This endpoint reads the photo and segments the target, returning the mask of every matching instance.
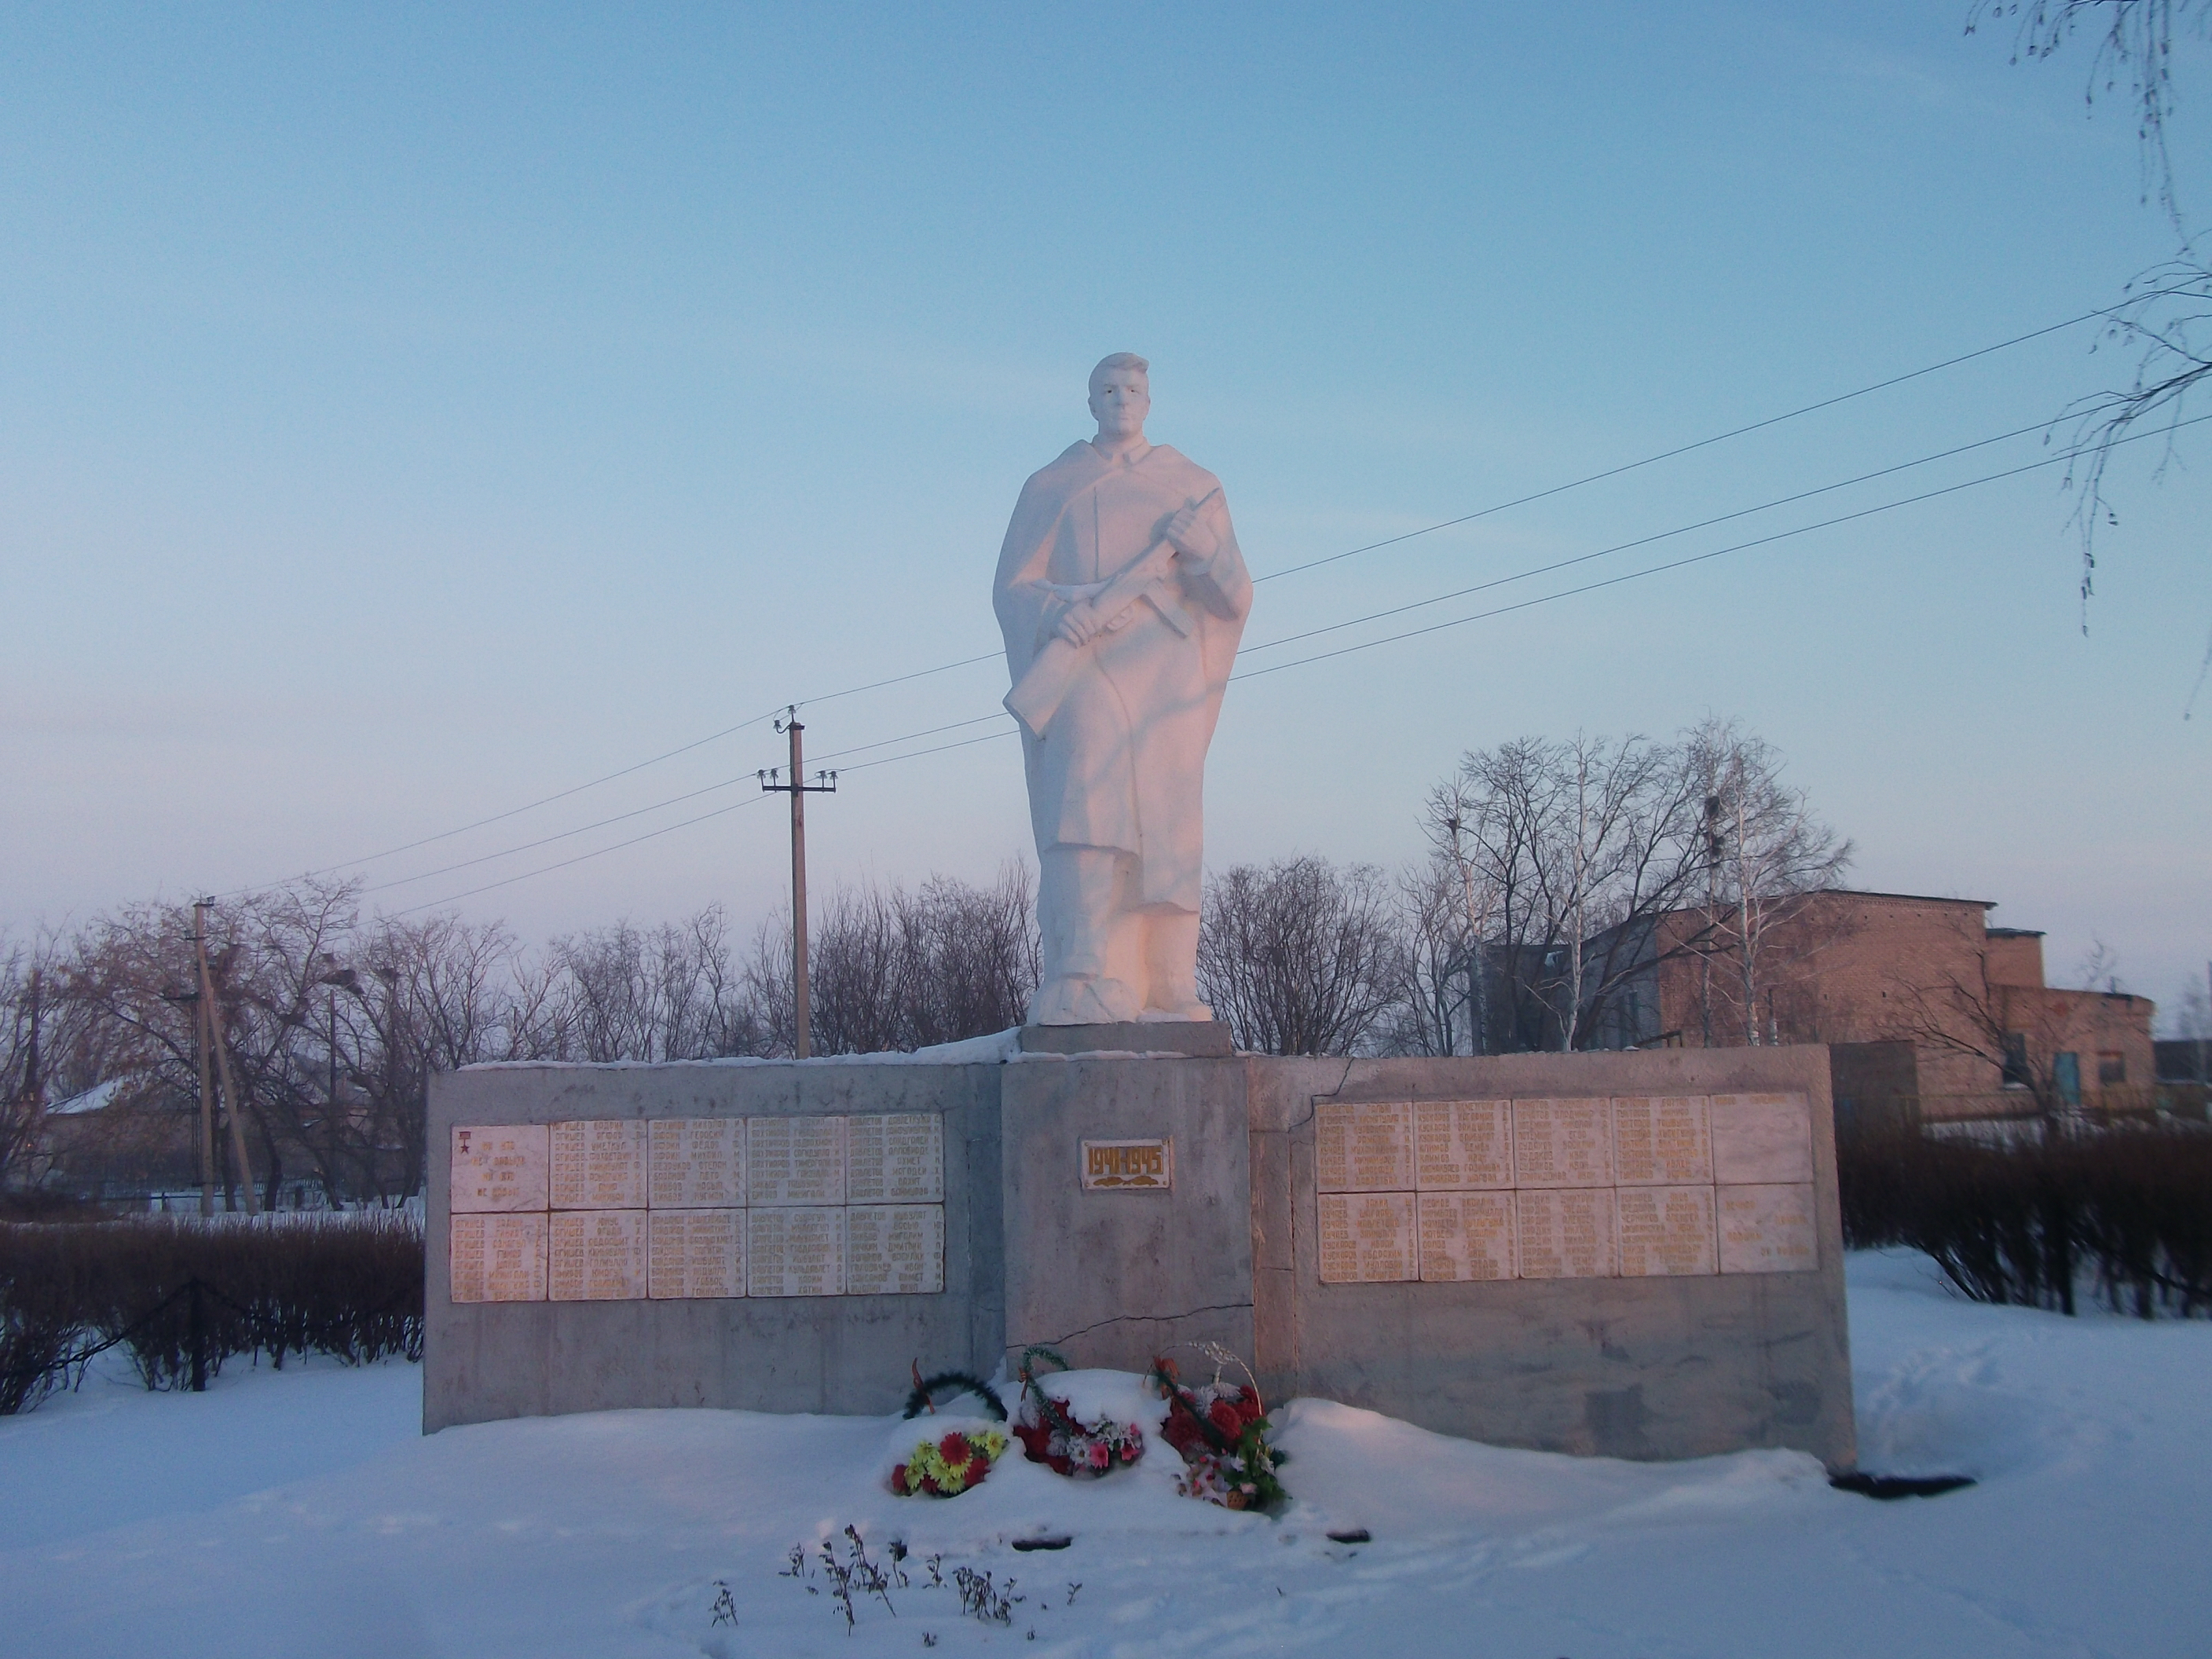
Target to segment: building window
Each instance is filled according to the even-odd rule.
[[[2099,1053],[2097,1077],[2100,1086],[2124,1085],[2126,1081],[2124,1055],[2117,1052],[2106,1051]]]
[[[2028,1060],[2025,1033],[2008,1032],[2002,1035],[2002,1085],[2008,1088],[2026,1088],[2032,1085],[2033,1079]]]

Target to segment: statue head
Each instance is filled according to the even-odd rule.
[[[1091,372],[1089,381],[1088,408],[1098,423],[1100,438],[1128,438],[1140,434],[1149,410],[1148,361],[1133,353],[1118,352],[1103,358]]]

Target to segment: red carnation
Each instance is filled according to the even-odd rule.
[[[1217,1431],[1227,1440],[1233,1443],[1241,1437],[1244,1421],[1236,1405],[1224,1398],[1215,1401],[1207,1413],[1209,1419]]]
[[[957,1467],[968,1461],[973,1449],[964,1435],[957,1431],[948,1432],[939,1443],[938,1449],[945,1462],[950,1467]]]

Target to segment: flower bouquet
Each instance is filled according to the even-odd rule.
[[[1009,1444],[1007,1434],[994,1427],[954,1429],[933,1439],[923,1439],[892,1472],[889,1484],[895,1494],[951,1498],[981,1482]],[[968,1372],[949,1371],[922,1378],[917,1364],[913,1367],[914,1384],[903,1415],[908,1419],[937,1411],[935,1396],[941,1393],[972,1395],[990,1419],[1006,1421],[1006,1410],[990,1384]]]
[[[1121,1424],[1104,1415],[1088,1422],[1075,1418],[1068,1400],[1047,1394],[1036,1377],[1035,1362],[1046,1359],[1062,1370],[1069,1369],[1065,1359],[1051,1349],[1034,1346],[1024,1351],[1018,1373],[1024,1396],[1019,1415],[1011,1425],[1013,1435],[1023,1442],[1029,1461],[1045,1463],[1059,1474],[1073,1478],[1094,1478],[1139,1461],[1145,1449],[1142,1431],[1135,1424]]]
[[[1177,1484],[1178,1492],[1233,1510],[1271,1509],[1288,1498],[1274,1471],[1286,1460],[1268,1441],[1271,1427],[1250,1370],[1224,1349],[1209,1342],[1201,1348],[1218,1363],[1212,1382],[1195,1388],[1181,1382],[1172,1361],[1156,1357],[1152,1375],[1152,1385],[1169,1401],[1169,1411],[1161,1435],[1182,1456],[1186,1468]],[[1246,1372],[1244,1384],[1224,1382],[1221,1370],[1231,1364]]]
[[[898,1495],[922,1495],[951,1498],[981,1482],[1009,1443],[1006,1434],[995,1429],[975,1431],[952,1431],[936,1440],[919,1442],[908,1461],[895,1467],[890,1478],[890,1489]]]

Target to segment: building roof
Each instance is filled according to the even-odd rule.
[[[2040,939],[2046,936],[2044,930],[2033,930],[1990,926],[1986,930],[1987,937],[2004,939],[2022,938]]]

